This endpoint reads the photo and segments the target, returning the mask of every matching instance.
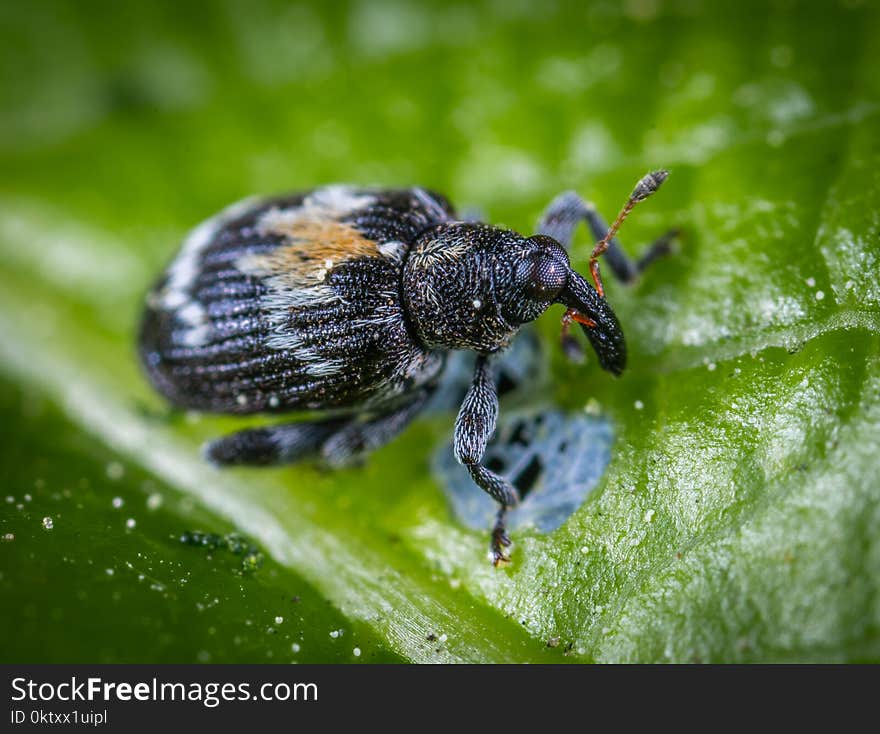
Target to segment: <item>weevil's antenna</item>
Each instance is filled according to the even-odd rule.
[[[604,290],[599,271],[598,258],[608,249],[610,242],[614,237],[624,221],[636,204],[646,199],[656,191],[669,175],[667,170],[661,170],[650,172],[640,179],[629,198],[603,238],[596,244],[592,252],[589,263],[590,272],[597,291],[604,298]]]

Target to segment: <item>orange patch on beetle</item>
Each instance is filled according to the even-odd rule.
[[[264,230],[265,234],[283,235],[291,244],[279,249],[290,253],[291,257],[298,259],[306,258],[321,261],[329,260],[338,261],[379,255],[376,242],[366,238],[350,224],[333,221],[324,221],[307,219],[290,221],[279,219]]]
[[[279,218],[260,229],[261,234],[281,236],[290,244],[282,245],[268,253],[245,256],[238,261],[238,266],[242,271],[265,277],[273,275],[283,276],[288,286],[311,286],[323,282],[336,265],[361,258],[380,256],[377,243],[365,237],[353,226],[346,223],[305,219],[301,220],[286,220]]]

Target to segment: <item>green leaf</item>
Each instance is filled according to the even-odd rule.
[[[721,9],[683,3],[460,5],[382,1],[341,5],[94,6],[72,9],[60,2],[4,6],[0,14],[0,365],[7,376],[0,530],[4,603],[0,617],[10,660],[197,660],[352,660],[356,644],[365,660],[460,661],[673,661],[880,660],[880,486],[876,481],[880,443],[880,77],[880,15],[870,4],[748,3]],[[361,468],[326,474],[307,466],[217,471],[201,461],[199,443],[242,425],[235,419],[170,415],[137,370],[134,337],[143,295],[188,228],[231,201],[253,193],[305,188],[329,180],[431,186],[511,227],[530,232],[544,205],[561,190],[574,188],[612,217],[639,176],[657,166],[673,171],[660,193],[638,208],[622,232],[629,251],[675,225],[684,231],[678,253],[654,266],[636,287],[606,286],[629,339],[630,365],[621,379],[553,357],[549,397],[569,410],[600,410],[615,426],[612,460],[598,486],[561,528],[549,534],[519,530],[511,567],[498,571],[486,562],[486,535],[458,524],[429,468],[434,447],[450,437],[452,415],[426,416]],[[241,533],[267,557],[263,569],[242,574],[239,555],[179,545],[182,532]],[[173,594],[152,590],[136,577],[145,567],[174,569],[155,576]],[[538,323],[552,350],[559,332],[555,310]],[[572,253],[582,268],[591,245],[581,232]],[[145,504],[157,492],[168,500],[156,511]],[[217,596],[224,613],[197,608]],[[45,398],[62,412],[33,413]],[[60,621],[76,635],[44,632]],[[105,476],[110,465],[124,467],[121,479]]]
[[[3,597],[4,657],[6,661],[49,662],[231,662],[243,660],[273,662],[391,662],[400,660],[366,624],[353,624],[295,572],[261,553],[248,539],[234,533],[230,524],[203,510],[190,497],[160,483],[136,465],[122,460],[68,423],[34,390],[21,391],[4,382],[0,402],[5,417],[16,421],[18,430],[6,436],[1,447],[4,511],[0,539],[4,562],[0,576]]]

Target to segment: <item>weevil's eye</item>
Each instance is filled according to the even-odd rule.
[[[530,243],[537,246],[524,263],[522,284],[527,295],[533,300],[546,302],[553,301],[566,284],[568,279],[569,263],[567,254],[560,244],[553,239],[544,235],[536,235],[528,239]]]
[[[568,256],[564,249],[556,240],[544,235],[535,235],[527,240],[527,250],[514,256],[514,264],[513,279],[503,275],[496,280],[496,294],[502,306],[504,317],[514,323],[523,324],[534,320],[554,302],[567,285],[570,271]]]
[[[542,254],[532,260],[531,267],[525,287],[527,294],[536,301],[553,301],[566,284],[568,276],[568,266],[556,258]]]

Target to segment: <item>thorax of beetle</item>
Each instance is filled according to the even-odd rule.
[[[403,298],[408,315],[422,341],[430,348],[466,349],[485,354],[492,353],[507,346],[519,328],[504,319],[496,295],[496,283],[509,276],[507,264],[466,238],[454,240],[444,237],[433,237],[427,232],[411,246],[402,274]]]

